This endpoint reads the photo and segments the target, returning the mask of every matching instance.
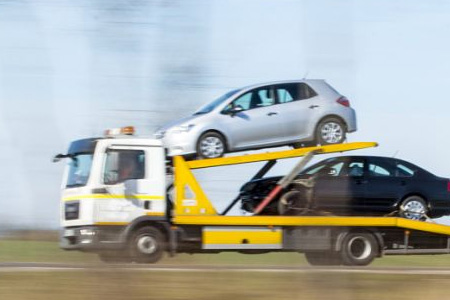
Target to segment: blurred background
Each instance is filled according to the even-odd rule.
[[[450,2],[445,0],[369,0],[244,0],[0,0],[0,266],[0,299],[84,299],[302,299],[409,299],[413,298],[444,299],[449,296],[446,287],[450,274],[447,270],[422,271],[422,267],[450,267],[448,255],[437,257],[387,257],[375,262],[375,269],[338,271],[332,270],[292,269],[307,264],[298,253],[246,256],[239,254],[181,256],[163,261],[163,264],[207,266],[199,269],[132,271],[129,266],[122,268],[101,266],[94,254],[64,252],[58,248],[56,231],[59,226],[59,198],[63,164],[51,164],[51,158],[58,153],[65,153],[71,140],[102,135],[106,128],[134,125],[139,135],[150,135],[165,122],[193,113],[200,106],[235,88],[268,81],[307,78],[324,79],[349,99],[357,113],[359,130],[348,137],[348,141],[377,141],[381,147],[358,152],[364,154],[395,156],[410,161],[440,176],[450,177],[448,124],[450,75]],[[226,205],[242,183],[248,180],[258,166],[230,168],[213,176],[200,172],[199,177],[220,208]],[[260,270],[215,270],[217,265],[263,266]],[[94,268],[75,267],[63,268],[69,263],[93,264]],[[276,166],[274,172],[283,174],[289,161]],[[41,262],[40,272],[34,272],[31,263]],[[1,234],[12,231],[16,233],[6,237]],[[281,266],[281,270],[269,268],[274,265]]]
[[[447,115],[450,108],[447,89],[450,85],[450,46],[448,32],[450,25],[450,3],[446,1],[325,1],[275,1],[271,0],[225,1],[198,0],[186,1],[152,0],[0,0],[0,165],[0,221],[2,230],[20,228],[58,229],[59,191],[63,164],[51,164],[53,154],[65,152],[69,142],[79,138],[102,135],[106,128],[134,125],[140,135],[150,135],[165,122],[190,114],[201,105],[234,88],[266,81],[305,78],[323,78],[347,97],[357,112],[359,130],[349,136],[349,141],[377,141],[381,146],[364,153],[399,157],[410,161],[440,176],[450,177],[450,163],[448,159]],[[233,180],[243,183],[250,175],[243,174]],[[240,184],[236,183],[231,192],[235,192]],[[220,196],[226,191],[214,191]]]

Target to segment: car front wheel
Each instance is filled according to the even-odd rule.
[[[197,146],[197,157],[201,159],[213,158],[217,158],[222,157],[225,153],[225,141],[222,135],[218,133],[214,132],[207,132],[200,137]]]
[[[317,141],[322,145],[343,143],[346,137],[345,127],[341,120],[334,118],[326,118],[325,120],[321,121],[317,127],[316,134]]]

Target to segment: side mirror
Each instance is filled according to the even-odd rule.
[[[52,160],[52,162],[54,162],[55,163],[60,161],[61,159],[66,158],[69,156],[67,155],[62,154],[58,154],[54,156]]]
[[[239,105],[235,106],[230,108],[231,109],[226,110],[226,112],[225,113],[230,115],[233,116],[238,113],[244,111],[243,107],[242,107]]]

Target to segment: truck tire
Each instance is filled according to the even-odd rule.
[[[160,230],[155,227],[151,226],[146,226],[137,230],[133,235],[131,239],[130,250],[131,258],[134,262],[139,263],[154,263],[160,260],[162,257],[166,247],[164,237]]]
[[[337,252],[325,251],[318,252],[320,251],[316,252],[305,252],[305,257],[308,263],[313,266],[333,266],[342,265],[342,261],[341,258]]]
[[[377,241],[374,235],[370,233],[366,232],[350,232],[343,238],[341,246],[341,258],[344,265],[351,266],[365,266],[370,264],[379,253],[379,246]]]

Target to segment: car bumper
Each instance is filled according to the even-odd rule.
[[[354,109],[349,109],[348,112],[345,117],[345,121],[347,126],[347,132],[354,132],[357,130],[357,126],[356,113]]]
[[[166,132],[161,139],[164,147],[167,149],[168,156],[185,155],[192,154],[196,153],[196,143],[198,138],[198,134],[194,131],[189,131],[187,132]]]
[[[93,251],[111,249],[120,249],[125,247],[125,239],[123,238],[124,226],[83,226],[79,227],[68,227],[63,229],[61,233],[60,244],[61,249],[68,250]]]

